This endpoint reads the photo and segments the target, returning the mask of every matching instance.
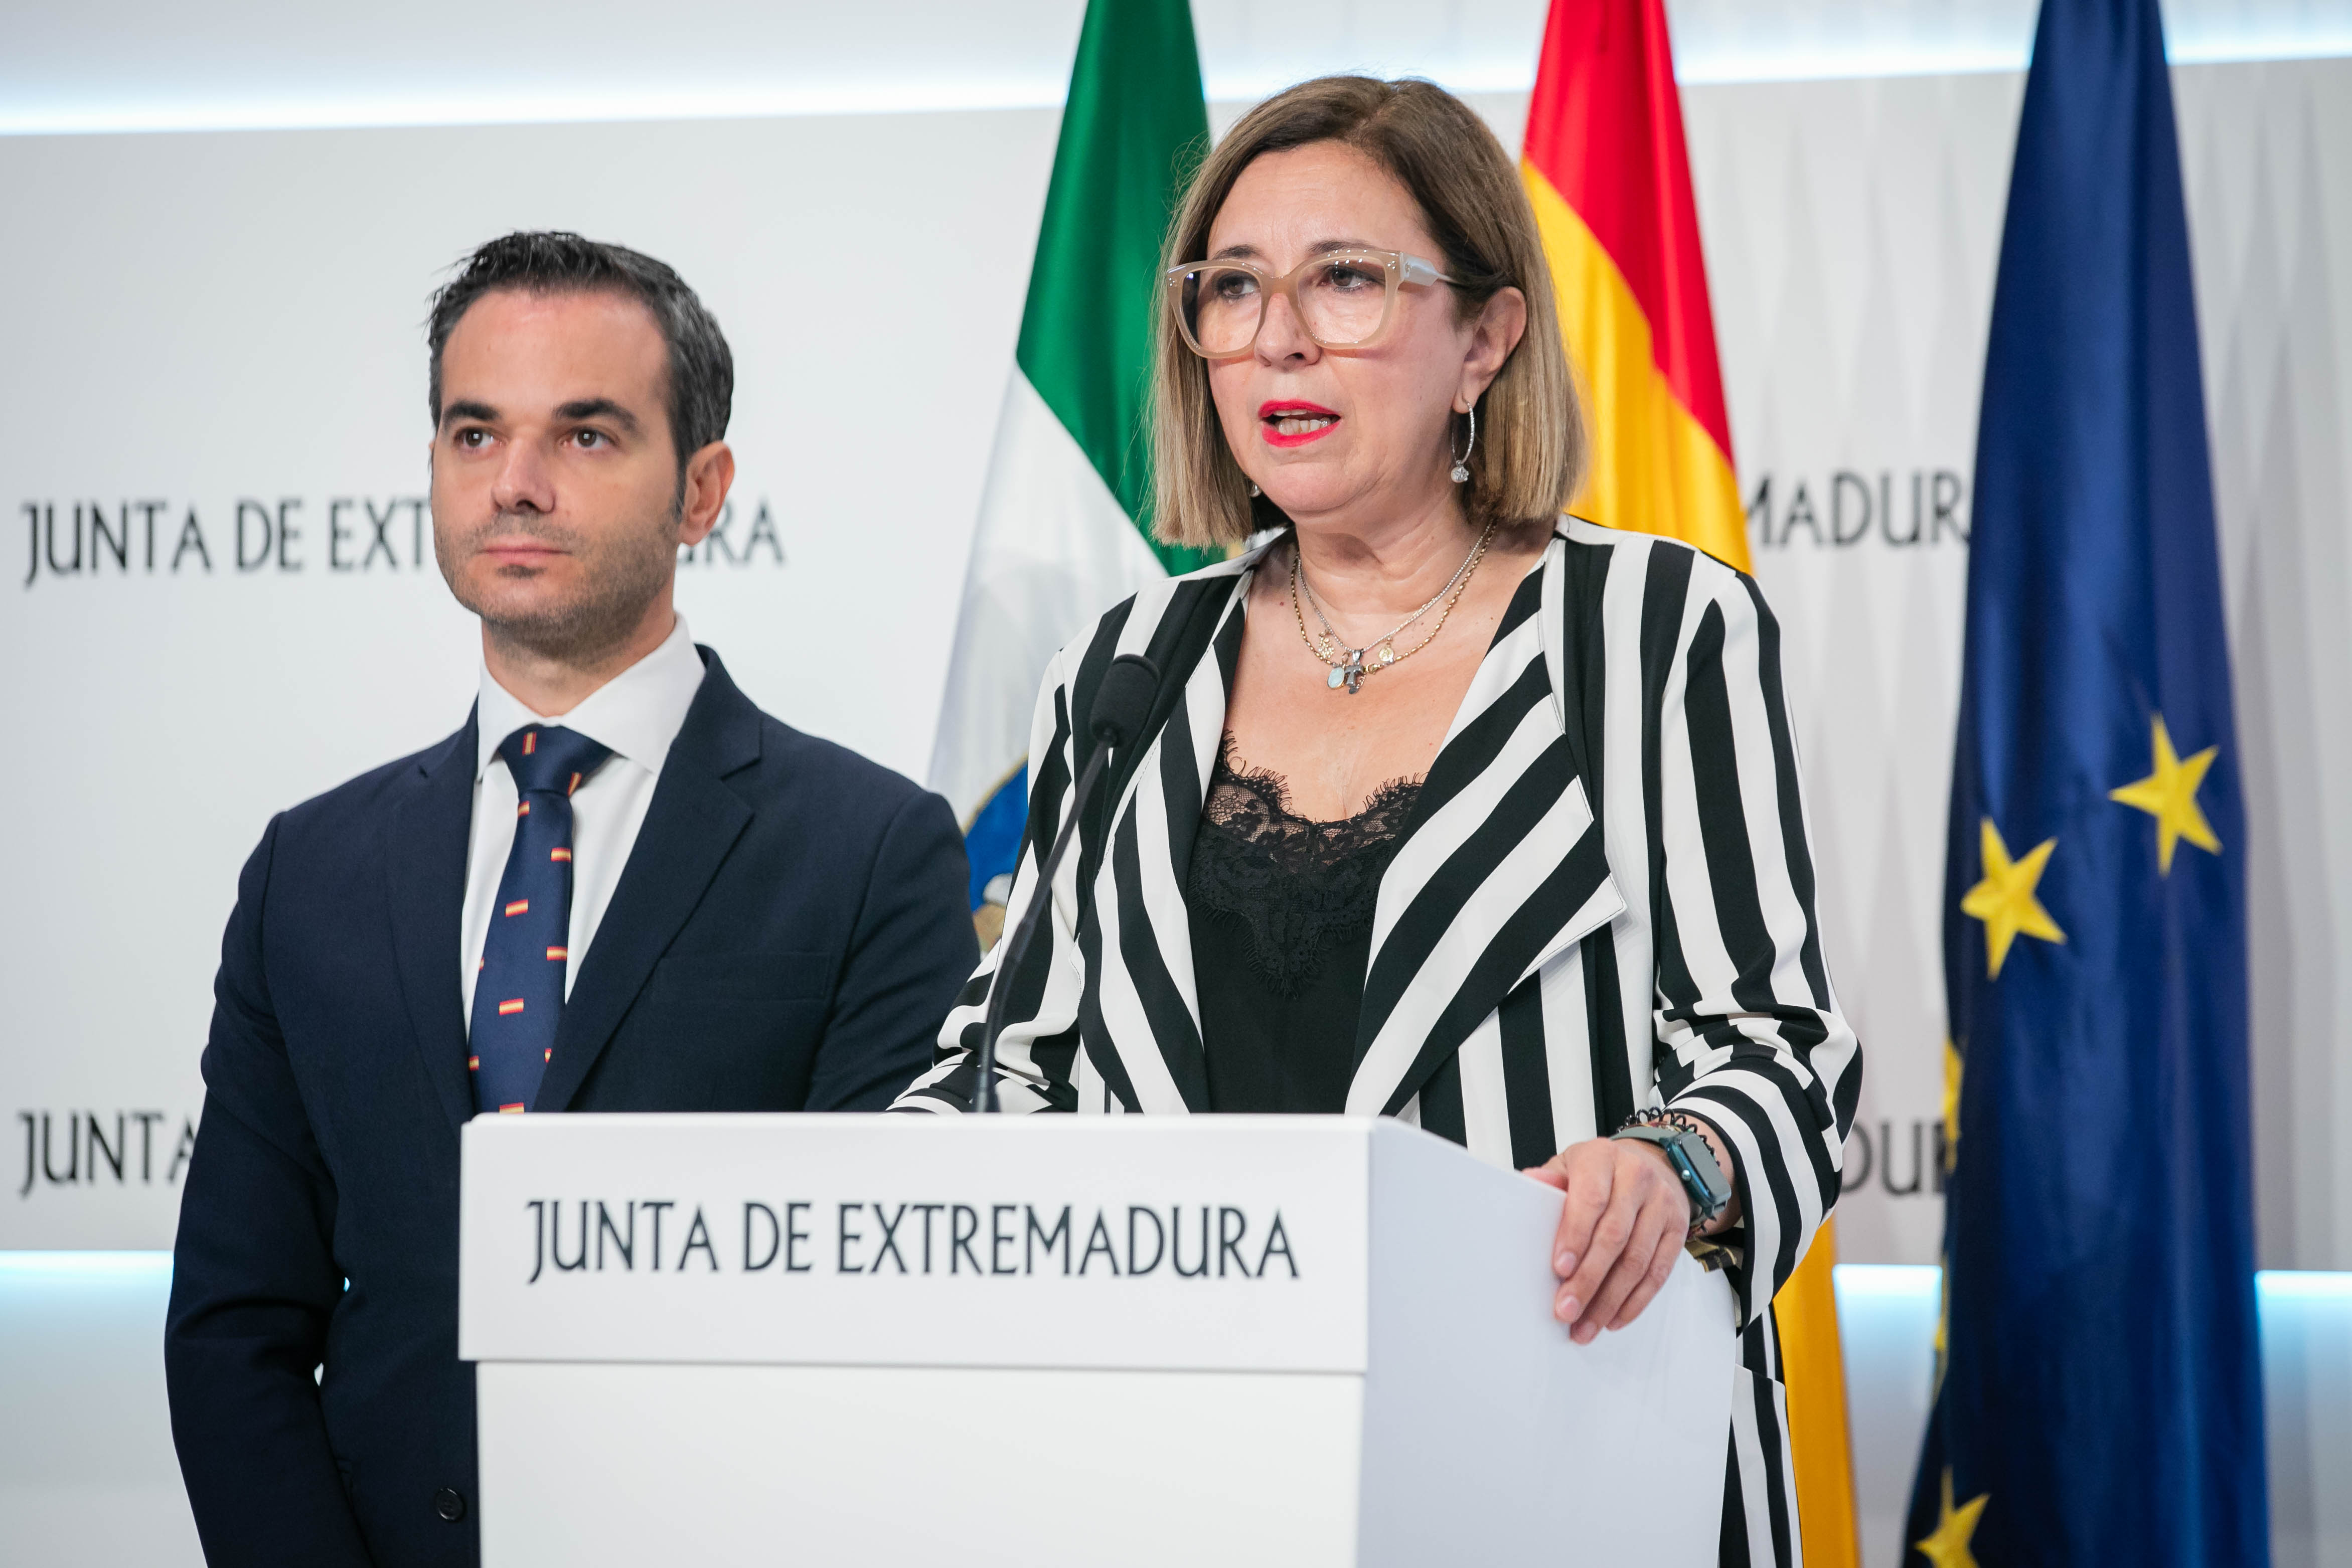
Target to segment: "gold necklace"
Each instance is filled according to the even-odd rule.
[[[1486,552],[1496,526],[1490,521],[1452,579],[1439,592],[1385,635],[1360,647],[1349,648],[1335,631],[1303,575],[1299,550],[1294,535],[1288,594],[1302,640],[1318,660],[1330,668],[1326,688],[1355,694],[1366,676],[1394,664],[1428,646],[1440,633]],[[1420,641],[1400,651],[1392,641],[1442,601],[1444,606],[1434,625]],[[1306,602],[1315,606],[1322,631],[1320,638],[1307,632],[1300,601],[1303,585]]]

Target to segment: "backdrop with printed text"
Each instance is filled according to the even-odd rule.
[[[662,256],[703,292],[736,350],[739,481],[722,532],[681,564],[681,609],[769,710],[920,778],[1055,140],[1051,110],[650,124],[0,139],[6,376],[0,379],[0,597],[11,764],[0,773],[0,1108],[8,1117],[0,1248],[168,1247],[195,1119],[212,973],[238,869],[273,812],[455,730],[471,700],[478,645],[435,570],[425,496],[425,299],[449,262],[511,226],[569,226]],[[1783,624],[1833,976],[1868,1053],[1841,1232],[1848,1261],[1932,1261],[1940,1228],[1942,848],[1981,354],[2021,77],[1995,74],[1686,89],[1685,108],[1756,571]],[[2250,812],[2252,890],[2262,1258],[2269,1266],[2352,1268],[2352,847],[2342,781],[2352,780],[2352,60],[2177,70]],[[1474,100],[1515,148],[1524,98]]]

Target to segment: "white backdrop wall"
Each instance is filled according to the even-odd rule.
[[[1841,1219],[1842,1255],[1851,1260],[1933,1262],[1937,1244],[1943,1005],[1939,946],[1943,838],[1966,568],[1965,534],[1983,349],[2022,76],[1992,74],[1693,89],[1684,94],[1734,434],[1759,579],[1788,629],[1789,680],[1812,793],[1824,928],[1836,981],[1865,1044],[1867,1068]],[[2340,805],[2352,771],[2351,407],[2340,389],[2352,361],[2352,60],[2178,68],[2174,76],[2189,207],[2249,818],[2248,857],[2260,1260],[2268,1268],[2352,1268],[2352,824]]]
[[[0,139],[0,204],[20,242],[0,251],[0,501],[8,508],[0,654],[14,673],[0,717],[18,763],[0,773],[0,1108],[9,1116],[0,1247],[167,1246],[219,933],[240,864],[271,812],[457,727],[474,679],[473,632],[433,572],[424,510],[424,296],[444,266],[479,238],[518,225],[562,225],[642,247],[678,265],[727,326],[739,363],[733,439],[743,465],[726,547],[682,571],[682,608],[763,706],[919,777],[927,759],[955,601],[1053,149],[1053,110],[586,125]],[[2021,77],[1990,74],[1685,89],[1690,139],[1758,573],[1787,624],[1790,682],[1811,776],[1832,965],[1871,1052],[1843,1239],[1848,1260],[1926,1261],[1934,1256],[1942,1003],[1937,953],[1941,844],[1979,365]],[[2352,764],[2344,458],[2352,422],[2339,387],[2352,348],[2352,60],[2177,69],[2252,798],[2263,1262],[2352,1268],[2352,834],[2326,787]],[[1515,145],[1524,96],[1477,100]]]
[[[925,764],[975,501],[1011,353],[1057,122],[1050,110],[659,124],[0,140],[0,204],[16,236],[50,235],[52,247],[7,246],[0,464],[13,551],[0,628],[14,766],[0,769],[0,1091],[10,1136],[0,1247],[161,1247],[173,1234],[179,1144],[202,1100],[197,1068],[219,938],[240,867],[272,812],[456,730],[471,704],[478,645],[435,570],[423,504],[429,426],[420,331],[428,288],[472,244],[515,226],[563,226],[643,247],[680,268],[728,330],[738,364],[733,561],[709,549],[680,575],[683,614],[768,710],[919,777]],[[120,535],[129,506],[127,562],[89,516]],[[179,549],[192,510],[205,546]],[[36,566],[26,507],[42,526]]]
[[[1934,1262],[1939,1250],[1943,994],[1939,952],[1945,816],[1957,700],[1977,406],[1994,268],[2022,77],[1991,74],[1715,89],[1688,94],[1688,131],[1755,571],[1783,625],[1786,675],[1811,795],[1822,921],[1834,982],[1865,1046],[1865,1073],[1840,1214],[1841,1257],[1850,1260]]]

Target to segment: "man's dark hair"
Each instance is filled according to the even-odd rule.
[[[437,430],[442,406],[442,357],[448,337],[467,309],[488,291],[510,289],[537,293],[612,290],[636,299],[651,311],[668,352],[667,414],[681,476],[689,455],[724,436],[730,418],[733,384],[731,352],[714,317],[671,267],[638,252],[564,231],[520,231],[486,242],[460,263],[454,277],[433,295],[428,328],[431,413]]]

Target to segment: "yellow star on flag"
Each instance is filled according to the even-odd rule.
[[[1990,977],[1997,978],[2016,936],[2021,933],[2055,943],[2063,943],[2066,938],[2034,893],[2056,842],[2054,838],[2045,840],[2018,860],[2011,860],[2003,839],[1989,816],[1981,823],[1981,853],[1985,877],[1964,895],[1960,904],[1963,913],[1985,921]]]
[[[1941,1114],[1945,1136],[1945,1168],[1948,1173],[1955,1168],[1960,1132],[1960,1094],[1963,1081],[1964,1061],[1948,1037],[1944,1043],[1944,1068]]]
[[[2178,756],[2160,713],[2153,724],[2153,772],[2149,776],[2110,792],[2110,799],[2143,811],[2157,818],[2160,872],[2168,876],[2178,841],[2182,838],[2209,852],[2220,853],[2221,844],[2194,797],[2219,751],[2212,745],[2184,760]]]
[[[1914,1543],[1914,1548],[1939,1568],[1979,1568],[1971,1548],[1973,1531],[1989,1500],[1989,1493],[1980,1495],[1956,1510],[1954,1506],[1952,1472],[1948,1466],[1942,1474],[1939,1518],[1936,1531],[1928,1537]]]

